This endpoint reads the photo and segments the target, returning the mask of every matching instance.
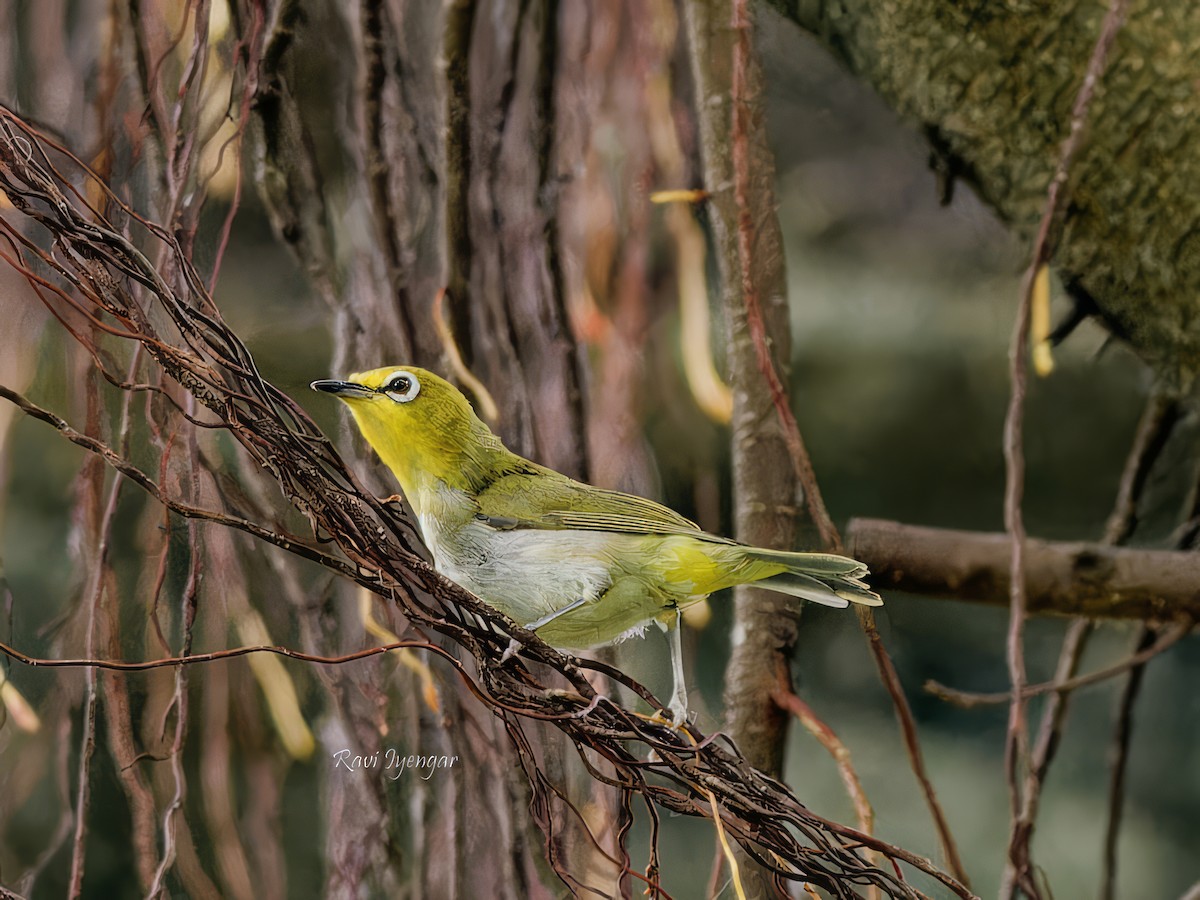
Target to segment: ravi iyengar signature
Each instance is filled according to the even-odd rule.
[[[368,754],[354,754],[351,749],[345,748],[332,754],[334,769],[344,768],[348,771],[358,771],[375,770],[383,773],[393,780],[397,780],[407,772],[413,772],[427,782],[437,770],[451,768],[458,763],[460,757],[456,755],[422,755],[418,754],[402,755],[394,747]]]

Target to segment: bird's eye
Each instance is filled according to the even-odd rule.
[[[383,392],[396,402],[409,402],[417,396],[420,390],[420,383],[413,374],[399,374],[394,377],[383,386]]]

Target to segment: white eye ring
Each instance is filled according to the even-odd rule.
[[[382,389],[383,393],[395,402],[404,403],[412,401],[420,392],[421,386],[417,377],[413,373],[403,372],[393,377]]]

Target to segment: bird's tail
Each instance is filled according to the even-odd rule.
[[[755,561],[785,567],[783,571],[755,581],[754,585],[829,606],[843,608],[851,602],[873,607],[882,605],[882,598],[870,589],[863,579],[869,574],[867,566],[853,559],[832,554],[789,552],[752,548],[747,555]]]

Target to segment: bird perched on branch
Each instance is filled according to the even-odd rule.
[[[639,635],[650,621],[672,631],[673,693],[669,708],[676,722],[687,716],[678,625],[682,609],[724,588],[747,583],[838,608],[853,602],[876,607],[883,601],[865,585],[866,565],[842,556],[760,549],[703,532],[696,524],[652,500],[586,485],[512,453],[476,415],[466,397],[447,381],[419,367],[391,366],[351,375],[348,380],[319,380],[311,388],[333,394],[348,405],[362,434],[397,478],[439,571],[556,647],[581,651]]]

